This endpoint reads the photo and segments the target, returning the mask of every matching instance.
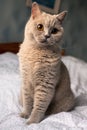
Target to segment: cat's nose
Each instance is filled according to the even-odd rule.
[[[47,34],[45,36],[47,40],[50,36],[51,35]]]

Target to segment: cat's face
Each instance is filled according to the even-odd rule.
[[[61,38],[63,34],[63,28],[62,28],[60,23],[58,21],[56,17],[57,16],[54,16],[43,13],[42,15],[41,13],[41,16],[32,21],[33,26],[32,30],[34,38],[35,39],[37,43],[42,44],[47,44],[52,45],[58,42],[59,42],[59,41]]]
[[[30,23],[30,27],[31,25],[30,30],[32,34],[32,36],[37,43],[37,44],[44,45],[52,45],[57,44],[60,40],[63,34],[63,27],[61,25],[62,21],[65,16],[65,12],[61,13],[61,15],[51,15],[46,13],[42,13],[39,8],[39,7],[35,2],[32,7],[32,11],[31,20],[28,22],[32,22]]]

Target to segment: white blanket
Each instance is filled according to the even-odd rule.
[[[62,112],[58,114],[52,115],[46,118],[38,124],[36,124],[26,125],[26,119],[21,118],[20,119],[19,114],[21,110],[21,106],[19,104],[18,99],[20,88],[20,83],[19,68],[18,59],[17,55],[10,53],[5,53],[1,55],[0,56],[0,130],[83,130],[81,129],[87,130],[87,63],[84,62],[75,58],[68,56],[63,57],[62,59],[66,65],[69,71],[71,79],[71,87],[76,97],[76,105],[74,109],[70,112]]]

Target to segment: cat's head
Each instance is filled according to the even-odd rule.
[[[29,36],[29,40],[31,37],[31,40],[35,40],[36,42],[36,44],[45,45],[51,45],[58,44],[62,36],[64,31],[62,26],[62,22],[64,19],[67,12],[68,11],[64,11],[56,15],[51,15],[41,11],[38,4],[35,1],[32,5],[31,15],[30,19],[27,24],[25,30],[25,38],[27,34],[27,39]]]

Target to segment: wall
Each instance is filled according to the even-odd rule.
[[[80,58],[86,61],[87,61],[87,1],[85,0],[60,0],[62,1],[61,6],[60,12],[62,10],[68,10],[68,14],[65,20],[63,25],[65,29],[65,32],[63,40],[63,48],[67,49],[66,50],[66,54],[68,55],[72,55],[76,57]],[[25,4],[25,0],[0,0],[0,43],[9,42],[19,42],[23,40],[24,27],[26,22],[30,15],[30,9],[27,9],[27,8]]]
[[[63,46],[66,50],[66,52],[68,55],[72,55],[76,57],[78,57],[85,60],[86,62],[87,60],[87,1],[85,0],[64,0],[66,1],[62,1],[61,6],[61,10],[68,10],[67,18],[65,19],[64,26],[65,30]]]
[[[29,14],[30,10],[29,12],[28,9],[27,9],[25,4],[25,0],[0,0],[0,43],[9,42],[15,42],[22,41],[23,39],[23,33],[25,24],[27,20],[30,15]]]

